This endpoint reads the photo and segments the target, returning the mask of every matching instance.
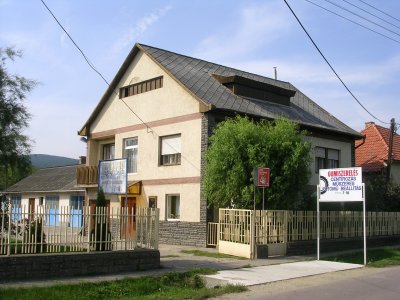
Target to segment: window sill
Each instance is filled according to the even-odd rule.
[[[176,222],[180,221],[180,219],[167,219],[167,221]]]

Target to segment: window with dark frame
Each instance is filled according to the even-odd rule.
[[[110,144],[112,143],[103,145],[103,160],[111,160],[115,158],[115,145],[114,143]]]
[[[167,209],[167,220],[179,220],[180,218],[180,195],[178,194],[173,194],[169,195],[166,195]]]
[[[166,166],[167,165],[180,165],[181,163],[181,134],[177,134],[173,135],[160,137],[160,165]]]
[[[148,80],[133,84],[120,88],[119,93],[119,99],[143,93],[163,87],[163,76],[159,77],[153,78]]]
[[[149,199],[149,208],[157,208],[157,197],[155,196],[150,196]]]
[[[318,173],[320,169],[325,169],[338,168],[339,166],[339,150],[320,147],[315,147],[315,172]]]

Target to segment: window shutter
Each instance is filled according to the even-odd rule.
[[[339,151],[337,150],[328,149],[328,159],[337,160],[339,160]]]
[[[176,135],[172,136],[162,137],[161,154],[162,155],[168,155],[172,154],[181,153],[181,135]]]
[[[316,157],[325,158],[325,148],[317,147],[315,149],[315,155]]]

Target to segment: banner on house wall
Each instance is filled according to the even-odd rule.
[[[105,194],[126,194],[127,190],[127,158],[123,159],[117,159],[111,160],[99,161],[99,177],[98,184],[99,188],[102,188]]]
[[[357,167],[353,168],[324,169],[319,169],[319,178],[320,194],[319,201],[331,202],[352,201],[364,201],[363,193],[362,174],[362,168]]]

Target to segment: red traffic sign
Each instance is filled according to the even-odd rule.
[[[254,185],[260,187],[268,187],[269,185],[270,173],[270,169],[268,168],[257,168],[253,171],[255,171],[254,181]]]

